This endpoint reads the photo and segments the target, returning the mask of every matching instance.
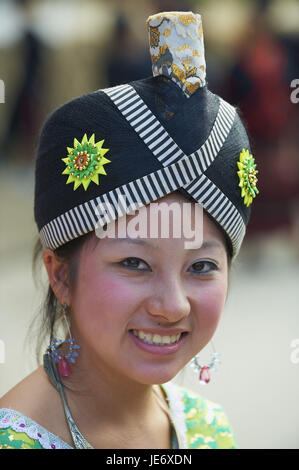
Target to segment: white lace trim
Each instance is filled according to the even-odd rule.
[[[187,428],[185,419],[184,406],[183,398],[180,390],[173,382],[168,382],[160,385],[163,387],[167,395],[167,400],[169,404],[170,413],[175,429],[177,436],[179,440],[179,448],[188,449]]]
[[[73,448],[66,443],[57,436],[51,433],[41,426],[19,412],[11,409],[4,408],[0,410],[0,429],[5,429],[10,428],[17,432],[21,432],[26,433],[27,436],[35,440],[39,441],[43,448],[48,449],[71,449]]]

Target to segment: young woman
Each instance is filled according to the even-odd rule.
[[[107,448],[112,449],[233,448],[237,446],[231,426],[222,407],[185,388],[172,383],[171,379],[191,361],[204,381],[208,382],[210,369],[217,360],[216,353],[209,366],[201,364],[198,354],[213,337],[226,299],[230,265],[240,249],[249,217],[251,203],[256,193],[256,169],[245,130],[234,108],[207,90],[201,17],[192,13],[170,12],[149,17],[148,22],[154,77],[84,95],[60,107],[50,116],[43,129],[36,161],[35,215],[39,236],[34,255],[35,261],[41,256],[49,278],[49,289],[45,304],[44,325],[49,333],[49,345],[42,365],[0,399],[0,447],[5,448]],[[154,202],[162,212],[160,231],[154,236],[157,220],[152,209]],[[187,228],[196,228],[197,240],[188,246]],[[58,325],[65,325],[64,341],[58,339]]]

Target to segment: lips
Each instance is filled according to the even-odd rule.
[[[182,333],[174,334],[170,335],[154,334],[146,332],[142,330],[132,330],[132,333],[137,337],[143,341],[149,344],[164,345],[168,344],[172,344],[176,342],[180,339]]]
[[[171,354],[177,351],[181,347],[185,340],[188,334],[187,332],[181,332],[174,335],[159,335],[156,333],[149,333],[143,330],[130,330],[129,332],[133,341],[138,347],[144,351],[154,354]],[[152,340],[147,339],[148,337],[142,338],[142,333],[145,335],[151,335]],[[156,345],[153,341],[154,337],[158,342]],[[171,342],[171,338],[173,338],[173,342]],[[161,337],[161,342],[159,341]]]

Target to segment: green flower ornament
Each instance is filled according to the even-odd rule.
[[[237,173],[240,179],[239,186],[241,189],[241,195],[244,199],[244,204],[248,207],[252,203],[253,199],[259,192],[256,186],[258,180],[256,176],[259,170],[256,170],[256,166],[254,158],[249,154],[249,150],[245,150],[244,147],[241,153],[240,152],[240,157],[237,163],[239,170]]]
[[[73,191],[75,190],[82,184],[86,191],[91,181],[99,185],[99,174],[103,175],[107,174],[103,166],[111,161],[103,156],[110,150],[102,147],[105,140],[95,143],[95,134],[93,134],[88,141],[86,133],[80,143],[75,137],[74,142],[74,148],[67,147],[68,153],[68,157],[60,159],[66,164],[65,170],[61,173],[69,175],[65,184],[74,183]]]

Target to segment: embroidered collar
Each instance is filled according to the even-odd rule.
[[[72,449],[72,447],[57,436],[53,434],[37,423],[16,410],[4,408],[0,410],[0,429],[12,428],[12,431],[25,433],[26,435],[32,439],[39,441],[43,448],[48,449]]]

